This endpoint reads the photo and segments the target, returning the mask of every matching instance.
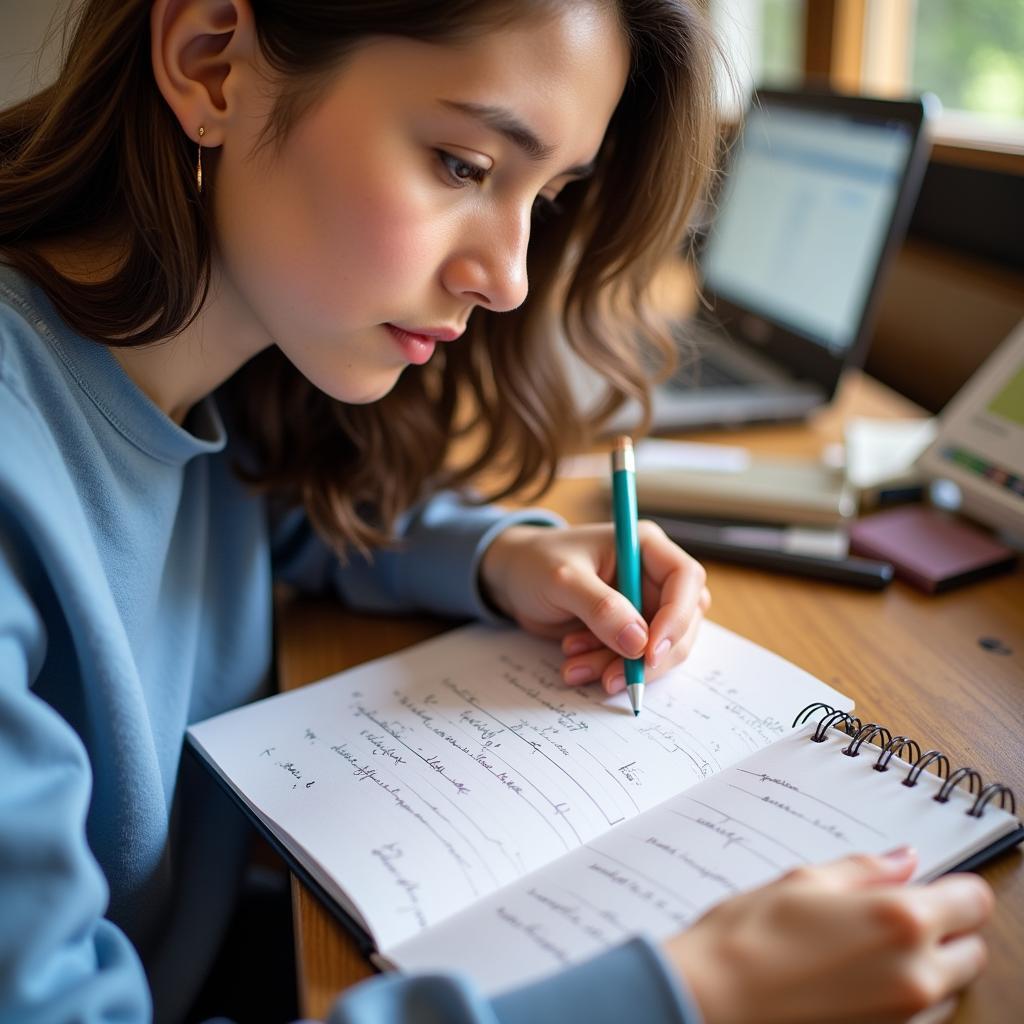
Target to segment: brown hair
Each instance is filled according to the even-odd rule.
[[[252,360],[228,384],[233,420],[257,458],[248,479],[286,502],[304,504],[315,527],[336,546],[379,544],[401,512],[436,486],[461,486],[485,469],[494,472],[491,499],[529,488],[538,495],[551,483],[560,454],[581,442],[629,397],[649,409],[649,382],[673,364],[674,346],[644,311],[644,292],[656,269],[683,238],[689,212],[706,187],[715,149],[714,61],[717,51],[708,29],[704,0],[612,0],[632,52],[629,79],[607,131],[594,177],[563,190],[559,213],[534,223],[528,257],[530,297],[513,313],[473,312],[464,343],[449,347],[418,372],[405,371],[390,394],[369,406],[344,405],[317,391],[273,346]],[[107,345],[140,345],[173,336],[195,319],[210,284],[211,225],[194,179],[195,150],[157,89],[150,64],[149,0],[87,0],[81,7],[57,82],[0,115],[0,258],[36,279],[74,330]],[[261,49],[284,86],[269,127],[278,142],[315,96],[318,81],[366,36],[397,35],[440,43],[553,5],[476,0],[251,0]],[[33,248],[52,239],[94,236],[101,227],[124,244],[125,257],[103,282],[86,284],[59,275]],[[559,325],[571,349],[610,383],[608,397],[587,424],[569,406],[564,368],[552,341]],[[452,469],[451,441],[468,435],[473,439],[472,454]]]

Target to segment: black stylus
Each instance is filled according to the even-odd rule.
[[[730,528],[647,514],[643,517],[659,524],[669,536],[695,557],[713,559],[834,581],[874,589],[884,588],[893,579],[894,569],[891,563],[852,556],[830,557],[797,553],[758,544],[742,544],[725,538]]]

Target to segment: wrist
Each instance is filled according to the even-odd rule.
[[[512,620],[516,619],[508,595],[508,582],[511,567],[515,560],[515,553],[537,531],[546,527],[517,523],[504,530],[489,544],[480,561],[478,571],[478,585],[483,600],[497,613]]]
[[[690,929],[677,935],[666,943],[663,948],[665,958],[678,974],[699,1009],[705,1024],[737,1024],[746,1019],[738,1006],[736,978],[721,970],[720,959],[708,954],[707,943],[700,940]]]

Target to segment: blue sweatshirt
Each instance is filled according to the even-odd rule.
[[[223,937],[246,852],[248,825],[192,759],[181,759],[184,731],[189,724],[267,694],[271,677],[272,579],[339,596],[353,607],[393,612],[422,609],[458,616],[488,616],[475,582],[480,556],[494,536],[514,521],[554,522],[542,513],[472,508],[443,493],[403,519],[404,548],[341,565],[297,511],[272,523],[265,502],[248,491],[231,470],[232,453],[214,398],[205,399],[178,427],[137,388],[106,348],[76,335],[63,323],[42,291],[10,268],[0,266],[0,1023],[180,1021],[194,997]],[[655,948],[640,938],[540,984],[487,1001],[460,975],[375,978],[340,998],[332,1019],[347,1024],[433,1021],[472,1022],[697,1020]]]

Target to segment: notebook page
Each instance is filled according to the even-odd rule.
[[[198,748],[243,799],[344,906],[353,905],[383,949],[434,924],[537,868],[589,843],[609,829],[773,741],[785,732],[794,709],[820,699],[848,709],[851,702],[815,678],[722,628],[707,622],[687,663],[648,688],[642,717],[634,718],[625,695],[606,699],[597,688],[567,689],[559,679],[559,645],[513,630],[469,626],[322,682],[227,713],[189,730]]]
[[[933,799],[942,781],[927,772],[913,789],[902,785],[910,766],[893,758],[885,774],[872,769],[880,750],[865,745],[856,759],[840,753],[850,739],[834,729],[824,743],[811,742],[812,724],[613,831],[431,931],[428,944],[416,938],[387,954],[398,966],[411,970],[459,966],[490,992],[524,982],[590,956],[641,931],[661,940],[684,928],[715,903],[762,884],[798,865],[823,862],[855,852],[881,852],[909,842],[921,856],[917,879],[934,877],[1018,826],[1014,817],[990,804],[980,819],[966,815],[974,799],[958,789],[944,805]]]

